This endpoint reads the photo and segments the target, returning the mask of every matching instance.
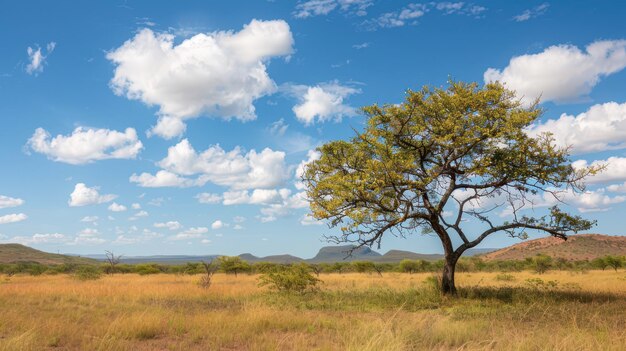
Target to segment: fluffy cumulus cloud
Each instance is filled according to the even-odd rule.
[[[10,197],[8,196],[0,195],[0,209],[5,208],[17,207],[22,205],[24,204],[24,200],[17,198]]]
[[[605,160],[597,160],[590,162],[583,160],[579,160],[572,163],[572,166],[576,169],[592,166],[603,166],[604,168],[601,172],[586,179],[586,182],[592,184],[617,182],[622,181],[626,181],[626,158],[613,156]]]
[[[300,221],[301,225],[307,226],[318,225],[322,225],[325,223],[323,222],[318,220],[313,217],[309,214],[305,214],[301,219]]]
[[[27,47],[27,53],[29,58],[29,62],[26,67],[26,71],[28,74],[37,76],[39,73],[43,72],[44,66],[48,57],[54,50],[56,46],[56,42],[51,42],[46,45],[46,53],[44,54],[39,46],[34,47]]]
[[[293,107],[293,111],[298,120],[306,125],[310,125],[316,122],[322,122],[330,120],[336,120],[340,121],[342,117],[348,117],[356,115],[356,109],[350,106],[345,103],[346,98],[351,95],[360,92],[359,90],[348,86],[343,86],[336,82],[332,82],[313,86],[293,86],[289,88],[292,94],[296,96],[300,102]]]
[[[173,231],[176,230],[178,230],[183,227],[182,226],[178,221],[169,221],[165,222],[160,222],[154,223],[154,227],[157,228],[166,228]]]
[[[110,194],[106,194],[100,195],[98,187],[88,187],[83,183],[77,183],[73,191],[70,195],[69,205],[72,207],[100,204],[109,202],[117,198],[117,195]]]
[[[220,220],[215,220],[211,225],[211,229],[216,230],[222,229],[223,228],[229,225]]]
[[[571,153],[578,154],[596,152],[626,148],[626,103],[620,104],[613,102],[595,105],[591,107],[586,111],[576,116],[563,114],[557,119],[550,119],[545,122],[534,125],[528,130],[529,134],[535,136],[541,133],[552,133],[556,144],[562,147],[571,146]]]
[[[569,102],[580,100],[586,97],[601,78],[622,70],[626,65],[626,40],[609,40],[605,41],[597,41],[587,46],[584,51],[573,45],[560,45],[552,46],[537,54],[531,54],[514,57],[510,60],[508,66],[501,70],[490,67],[484,74],[485,82],[499,81],[506,84],[507,88],[515,90],[524,103],[530,103],[541,96],[542,101]]]
[[[344,13],[353,14],[359,16],[363,16],[367,15],[367,8],[373,5],[373,0],[310,0],[306,1],[303,1],[297,4],[294,12],[293,13],[294,17],[299,18],[307,18],[316,16],[327,15],[335,10],[338,10]]]
[[[288,24],[283,20],[267,21],[253,20],[239,32],[223,31],[196,34],[176,45],[172,34],[156,33],[149,29],[143,29],[121,46],[106,55],[116,66],[110,85],[116,94],[159,107],[159,120],[151,132],[166,138],[170,138],[181,135],[185,129],[184,120],[202,115],[249,120],[256,118],[253,102],[262,96],[273,93],[276,87],[266,70],[266,62],[273,57],[292,54],[293,38]]]
[[[250,193],[248,190],[224,192],[223,197],[223,204],[226,205],[251,204],[267,205],[272,204],[279,204],[288,199],[291,193],[290,189],[255,189]]]
[[[210,193],[201,193],[195,196],[199,203],[210,204],[216,204],[221,202],[222,200],[222,196],[218,194]]]
[[[523,22],[542,15],[545,14],[548,9],[550,5],[548,3],[544,3],[540,5],[533,8],[524,10],[523,12],[518,15],[514,16],[513,19],[518,22]]]
[[[302,161],[296,169],[295,176],[295,187],[300,190],[304,190],[305,186],[302,181],[302,177],[304,176],[305,171],[308,164],[321,158],[321,152],[314,150],[309,150],[307,154],[307,159]]]
[[[209,231],[207,227],[193,227],[183,231],[182,231],[178,233],[174,236],[170,237],[169,240],[187,240],[189,239],[200,238],[201,236]]]
[[[53,137],[44,129],[38,128],[33,135],[28,141],[28,145],[31,150],[45,155],[52,160],[72,164],[86,164],[97,160],[110,159],[135,159],[143,147],[142,142],[138,140],[136,131],[132,128],[128,128],[123,132],[106,129],[98,129],[78,127],[69,136],[59,135]]]
[[[0,224],[5,224],[18,222],[26,220],[29,217],[23,213],[19,213],[17,214],[11,214],[0,216]]]
[[[252,150],[246,153],[239,147],[227,152],[218,145],[211,146],[205,151],[198,153],[192,146],[186,138],[168,149],[168,155],[157,164],[163,169],[159,171],[154,176],[148,173],[143,173],[139,175],[133,174],[129,181],[135,182],[144,187],[163,187],[167,186],[174,187],[201,186],[208,182],[234,189],[267,188],[277,187],[289,177],[289,170],[285,163],[285,153],[267,148],[259,152]]]
[[[127,210],[127,207],[123,205],[113,202],[110,206],[109,204],[108,210],[112,211],[113,212],[122,212]]]
[[[100,234],[98,230],[94,228],[85,228],[77,234],[73,241],[67,243],[70,245],[96,245],[101,244],[106,242],[106,240],[100,237]]]

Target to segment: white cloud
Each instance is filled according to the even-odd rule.
[[[233,229],[236,230],[241,230],[245,228],[239,224],[235,224],[237,225],[234,225]]]
[[[499,81],[506,84],[507,88],[515,90],[522,101],[528,104],[541,97],[542,101],[569,102],[580,100],[586,97],[601,78],[622,70],[626,65],[626,40],[595,41],[587,46],[584,52],[574,45],[562,45],[552,46],[537,54],[531,54],[514,57],[510,60],[509,65],[502,70],[490,68],[483,74],[485,82]]]
[[[307,214],[301,218],[300,223],[305,226],[318,225],[323,225],[324,223],[312,217],[311,215]]]
[[[201,242],[203,244],[207,244],[211,243],[211,240],[207,239],[202,239]]]
[[[84,222],[90,223],[95,222],[99,220],[99,217],[97,216],[85,216],[79,221]]]
[[[10,214],[2,216],[0,216],[0,224],[5,224],[18,222],[26,220],[28,217],[24,213],[21,213],[17,214]]]
[[[284,122],[284,119],[281,118],[281,119],[272,123],[269,128],[270,134],[273,136],[283,136],[287,130],[289,126],[289,125]]]
[[[358,50],[363,49],[364,49],[370,46],[370,43],[368,42],[362,42],[364,43],[356,44],[352,45],[353,48]]]
[[[104,203],[109,202],[117,198],[117,195],[110,194],[100,195],[98,191],[99,187],[95,187],[89,188],[83,183],[76,183],[74,190],[70,195],[69,206],[73,207],[100,204]]]
[[[367,8],[373,5],[373,0],[308,0],[297,4],[294,12],[293,13],[294,17],[302,19],[317,16],[326,15],[337,9],[342,12],[359,16],[363,16],[367,15]]]
[[[335,120],[340,121],[342,117],[349,117],[357,114],[356,109],[344,103],[344,100],[350,95],[361,92],[359,90],[351,87],[341,85],[336,82],[332,82],[313,86],[292,86],[289,88],[292,94],[296,95],[300,103],[294,106],[293,110],[298,120],[306,125],[310,125],[316,122],[324,122],[330,120]]]
[[[548,3],[544,3],[531,9],[527,9],[525,10],[520,14],[513,17],[514,20],[518,22],[522,22],[543,15],[547,11],[550,5]]]
[[[216,204],[222,201],[222,196],[218,194],[208,193],[200,193],[195,196],[199,203],[208,204]]]
[[[246,218],[241,216],[237,216],[233,217],[233,222],[238,223],[242,223],[246,221]]]
[[[251,194],[246,190],[225,192],[223,196],[223,204],[226,205],[249,204],[260,204],[264,205],[271,204],[277,204],[287,200],[291,192],[290,190],[284,188],[282,189],[254,189]]]
[[[143,210],[134,214],[133,216],[129,217],[129,220],[133,221],[139,219],[139,218],[148,217],[149,215],[149,213],[147,211]]]
[[[46,54],[44,55],[41,48],[37,46],[36,48],[28,47],[27,52],[29,59],[29,63],[26,67],[26,71],[28,74],[37,76],[39,73],[43,72],[44,65],[48,57],[54,50],[56,46],[56,42],[51,42],[46,45]]]
[[[38,233],[29,237],[27,236],[16,236],[4,241],[15,243],[19,243],[25,245],[39,244],[60,243],[66,243],[69,239],[65,235],[57,233],[48,233],[42,234]]]
[[[5,208],[17,207],[22,205],[24,204],[24,200],[18,198],[14,198],[2,195],[0,195],[0,209]]]
[[[590,166],[606,166],[606,168],[601,172],[586,179],[586,182],[590,184],[599,183],[603,183],[621,181],[626,181],[626,158],[620,157],[610,157],[605,160],[597,160],[590,162],[583,160],[579,160],[572,163],[572,165],[575,169],[579,169]]]
[[[85,228],[77,234],[73,241],[66,242],[69,245],[96,245],[101,244],[107,241],[99,236],[100,234],[98,230],[94,228]]]
[[[169,222],[164,222],[154,223],[154,227],[157,228],[166,228],[173,231],[182,228],[182,225],[177,221],[167,221]]]
[[[133,203],[131,206],[132,208],[136,210],[141,209],[141,205],[138,203]]]
[[[375,30],[379,28],[386,28],[401,27],[407,25],[417,25],[418,19],[433,11],[446,15],[462,15],[480,17],[487,9],[485,7],[471,4],[467,4],[463,2],[432,2],[428,3],[411,3],[399,10],[385,13],[376,18],[364,21],[363,24],[368,30]]]
[[[229,225],[225,223],[220,220],[215,220],[211,225],[211,229],[216,230],[222,229],[223,228]]]
[[[116,65],[115,73],[110,84],[115,93],[147,104],[159,106],[159,120],[152,132],[166,138],[171,138],[182,134],[185,128],[184,120],[202,115],[209,115],[227,119],[236,118],[244,121],[256,118],[253,101],[275,91],[275,85],[266,70],[266,62],[273,57],[289,55],[293,52],[293,38],[288,24],[283,20],[269,21],[253,20],[239,32],[225,31],[197,34],[175,45],[173,35],[163,33],[155,34],[151,29],[143,29],[120,47],[108,53],[106,57]]]
[[[184,240],[201,237],[202,235],[208,232],[208,228],[204,227],[192,227],[173,236],[168,239],[173,240]]]
[[[613,102],[608,103],[593,105],[586,111],[576,116],[563,114],[557,119],[550,119],[545,122],[534,125],[529,128],[528,133],[532,136],[547,132],[552,133],[556,144],[561,147],[572,146],[571,153],[578,154],[611,150],[626,148],[626,103],[620,104]]]
[[[163,170],[160,170],[154,175],[145,172],[138,175],[133,173],[129,179],[130,182],[137,183],[142,187],[148,187],[152,188],[157,187],[184,187],[201,186],[205,184],[207,180],[200,179],[194,180],[179,176],[171,172]]]
[[[134,174],[130,177],[131,182],[136,182],[143,186],[172,186],[177,187],[200,186],[209,181],[215,184],[235,189],[264,188],[269,188],[277,186],[284,182],[289,176],[289,171],[285,164],[285,153],[267,148],[257,153],[254,149],[244,154],[240,147],[228,152],[224,151],[219,145],[212,146],[201,153],[197,153],[185,138],[176,145],[169,148],[167,157],[157,163],[163,169],[154,176],[144,173],[138,176]],[[182,176],[200,175],[197,179],[189,179]]]
[[[136,131],[132,128],[128,128],[123,132],[106,129],[97,129],[82,127],[78,127],[68,136],[59,135],[52,137],[47,131],[42,128],[37,128],[34,134],[28,141],[27,145],[34,151],[45,155],[52,160],[72,164],[83,164],[90,163],[97,160],[112,159],[135,159],[143,147],[143,144],[138,139]]]
[[[577,208],[581,212],[590,212],[605,211],[609,209],[611,205],[621,203],[626,201],[626,196],[615,196],[613,197],[606,195],[602,189],[595,191],[585,191],[584,193],[580,194],[575,193],[570,190],[565,191],[557,195],[558,200],[548,193],[544,193],[544,199],[545,203],[539,205],[550,206],[559,205],[561,201],[569,205]]]
[[[316,150],[309,150],[307,154],[307,160],[303,160],[298,166],[295,173],[295,187],[300,190],[304,190],[305,186],[303,182],[302,183],[302,178],[305,172],[306,167],[308,164],[321,158],[321,153]]]
[[[115,202],[113,202],[107,209],[113,212],[122,212],[127,210],[127,207],[123,205],[118,204]]]

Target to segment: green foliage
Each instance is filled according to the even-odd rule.
[[[608,255],[604,257],[604,259],[607,265],[611,267],[616,271],[621,267],[623,266],[623,261],[621,257]]]
[[[101,278],[103,273],[98,267],[94,266],[93,266],[84,265],[77,268],[74,273],[74,277],[79,280],[84,281],[92,280],[96,280]]]
[[[547,272],[553,265],[553,261],[551,257],[546,255],[538,255],[534,257],[533,257],[531,263],[532,261],[532,266],[536,272],[541,274]]]
[[[243,272],[250,272],[251,267],[248,263],[237,256],[222,256],[218,258],[218,263],[220,268],[224,273],[236,275]]]
[[[514,281],[515,279],[515,278],[512,274],[502,273],[497,275],[496,275],[495,279],[498,281]]]
[[[521,206],[512,206],[514,221],[498,223],[486,217],[484,212],[466,207],[467,201],[457,194],[464,193],[477,203],[500,195],[507,198],[497,208],[531,201],[533,196],[565,187],[578,191],[584,191],[584,177],[599,172],[603,167],[574,169],[569,161],[567,148],[556,147],[550,134],[531,137],[524,131],[543,114],[537,103],[529,107],[524,106],[514,93],[498,83],[490,83],[481,88],[475,83],[449,82],[447,89],[425,87],[419,91],[408,91],[404,103],[366,106],[362,109],[368,119],[365,130],[349,140],[332,141],[318,148],[321,157],[307,165],[303,177],[313,216],[341,229],[341,235],[332,239],[336,241],[355,242],[360,245],[379,244],[385,234],[433,233],[439,236],[449,264],[455,264],[465,250],[474,247],[491,234],[502,231],[512,236],[527,237],[526,230],[539,230],[564,239],[568,234],[591,228],[596,223],[567,213],[555,206],[546,215],[537,217],[516,213]],[[488,227],[472,239],[465,233],[462,219],[469,216]],[[453,222],[447,222],[442,214],[451,202],[457,207]],[[455,249],[452,245],[452,234],[463,243]],[[462,260],[462,270],[473,269]],[[454,293],[454,286],[446,284],[451,289],[445,293]]]
[[[266,286],[273,290],[281,292],[298,293],[302,293],[317,290],[317,284],[321,281],[313,276],[309,267],[305,264],[293,264],[295,265],[281,267],[267,273],[262,274],[259,279],[259,286]]]
[[[423,260],[417,260],[403,259],[399,264],[398,266],[400,271],[412,274],[413,273],[427,271],[428,269],[428,262],[427,262]]]
[[[154,264],[139,264],[134,266],[134,272],[140,275],[145,275],[158,274],[162,272],[162,271],[158,265]]]

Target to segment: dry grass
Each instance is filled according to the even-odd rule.
[[[272,294],[257,286],[257,277],[216,275],[209,291],[196,286],[199,277],[164,275],[145,276],[131,275],[108,276],[96,281],[81,282],[65,275],[32,277],[26,276],[13,277],[7,282],[0,276],[0,350],[367,350],[624,350],[626,343],[626,272],[595,271],[584,274],[557,272],[539,276],[529,273],[512,273],[513,281],[497,280],[498,273],[458,274],[458,284],[464,288],[459,299],[441,298],[424,282],[430,274],[386,274],[383,278],[366,274],[322,275],[322,292],[303,296]],[[559,282],[556,289],[532,288],[525,280],[538,277]]]

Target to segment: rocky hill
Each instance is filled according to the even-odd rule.
[[[540,254],[548,255],[554,258],[563,258],[569,260],[588,260],[608,255],[626,255],[626,237],[595,234],[580,234],[570,236],[566,241],[554,237],[550,237],[526,241],[480,256],[487,260],[520,260]]]

